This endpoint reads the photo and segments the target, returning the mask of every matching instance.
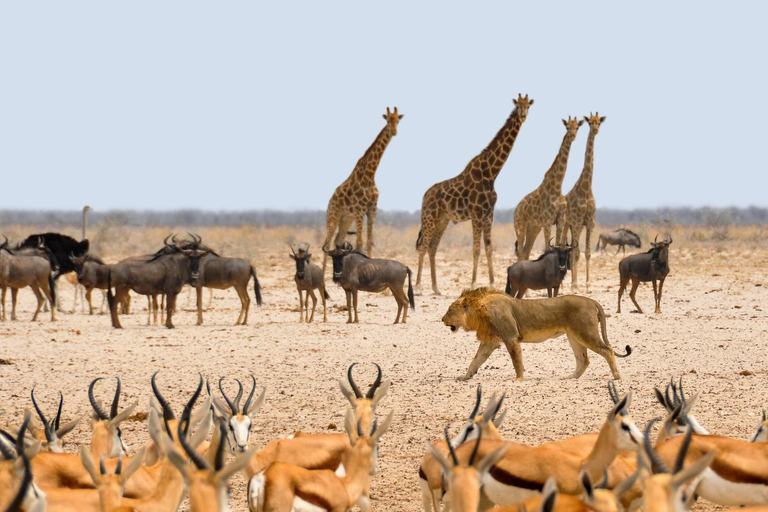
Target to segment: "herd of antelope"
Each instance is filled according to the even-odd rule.
[[[191,511],[229,510],[228,478],[241,471],[247,482],[247,509],[256,512],[344,512],[356,507],[370,512],[370,479],[378,473],[378,443],[394,419],[391,409],[379,424],[375,411],[392,383],[382,379],[381,367],[374,363],[378,375],[364,394],[353,378],[354,363],[338,386],[350,405],[345,416],[345,433],[318,434],[295,432],[260,447],[252,446],[250,433],[265,400],[266,389],[258,390],[255,377],[243,406],[244,386],[238,379],[234,399],[224,391],[224,378],[218,379],[219,398],[201,374],[195,391],[181,411],[175,411],[160,391],[156,371],[148,384],[151,392],[147,417],[148,443],[130,455],[119,426],[135,412],[138,402],[120,410],[121,383],[118,377],[109,411],[96,396],[96,387],[104,378],[95,378],[87,389],[91,408],[91,442],[80,446],[77,454],[63,452],[64,436],[77,428],[82,416],[62,426],[63,395],[55,416],[48,418],[37,402],[34,388],[29,395],[39,421],[26,409],[21,428],[0,430],[0,511],[174,511],[187,495]],[[662,418],[653,418],[641,431],[630,414],[632,390],[622,397],[613,381],[608,383],[610,406],[604,423],[595,432],[533,446],[505,440],[499,431],[508,410],[504,408],[505,394],[494,393],[481,412],[482,390],[478,385],[474,407],[453,438],[448,424],[444,429],[444,440],[429,442],[417,473],[425,512],[482,510],[568,512],[639,510],[662,512],[685,511],[700,497],[723,506],[753,506],[753,510],[765,510],[768,500],[768,420],[764,414],[756,433],[747,441],[709,434],[691,412],[699,396],[686,397],[681,381],[668,383],[665,391],[653,389],[666,414],[653,440],[652,427]]]

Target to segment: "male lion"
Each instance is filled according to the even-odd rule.
[[[480,346],[465,375],[458,380],[469,380],[494,350],[504,343],[512,359],[516,374],[516,380],[522,380],[524,370],[520,343],[539,343],[566,333],[578,365],[570,378],[579,378],[589,365],[587,348],[604,357],[609,365],[614,379],[620,379],[614,356],[625,357],[631,355],[631,347],[627,345],[625,354],[615,353],[608,343],[604,310],[598,302],[582,296],[563,296],[549,299],[531,300],[515,299],[500,291],[484,288],[464,292],[449,308],[442,320],[455,333],[461,326],[467,331],[476,331]]]

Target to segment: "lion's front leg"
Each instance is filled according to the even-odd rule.
[[[522,352],[519,338],[515,337],[504,338],[504,343],[511,357],[513,365],[515,370],[516,376],[515,380],[523,380],[524,368],[522,357]]]
[[[482,365],[488,358],[494,350],[500,346],[500,341],[482,342],[481,340],[476,354],[471,362],[465,375],[457,378],[457,380],[464,381],[468,380],[474,376]]]

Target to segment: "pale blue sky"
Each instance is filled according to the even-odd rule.
[[[189,207],[215,210],[325,208],[334,188],[343,181],[384,124],[381,114],[394,105],[405,115],[377,173],[381,209],[419,209],[423,194],[431,184],[457,175],[489,141],[507,117],[519,91],[535,99],[510,158],[497,181],[498,207],[510,208],[538,184],[554,158],[564,132],[560,118],[597,111],[608,117],[596,141],[594,191],[599,207],[633,208],[669,205],[768,206],[764,149],[768,131],[768,84],[766,66],[768,4],[761,2],[524,2],[252,2],[144,1],[116,2],[67,0],[54,2],[3,2],[0,6],[0,164],[3,193],[0,208],[79,209],[86,203],[96,208],[171,209]],[[563,190],[567,192],[581,171],[588,128],[584,125],[574,143]]]

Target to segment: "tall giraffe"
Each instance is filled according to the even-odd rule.
[[[419,263],[416,288],[420,294],[421,279],[424,255],[429,252],[432,288],[434,294],[441,295],[437,285],[435,256],[441,238],[449,222],[457,223],[471,219],[473,234],[473,264],[472,287],[476,285],[481,236],[484,238],[490,284],[494,283],[492,256],[492,229],[494,209],[497,197],[494,187],[494,183],[511,152],[520,129],[534,100],[521,95],[514,101],[515,107],[506,122],[484,150],[470,161],[462,173],[453,178],[434,185],[424,194],[421,213],[421,228],[416,245],[419,255]]]
[[[561,238],[563,212],[565,208],[565,199],[562,194],[562,185],[565,174],[570,148],[579,128],[583,122],[569,116],[568,121],[563,120],[566,132],[555,160],[545,175],[541,185],[523,198],[517,206],[514,213],[514,224],[517,240],[515,244],[515,251],[518,256],[518,260],[527,260],[539,231],[543,229],[546,248],[549,248],[551,226],[557,222],[556,235],[557,240]]]
[[[377,212],[377,205],[379,193],[375,183],[375,174],[384,152],[392,137],[396,135],[399,122],[404,116],[398,114],[397,106],[392,113],[387,106],[387,113],[382,116],[388,122],[378,135],[372,144],[359,160],[349,177],[335,190],[329,202],[327,212],[327,235],[323,247],[327,248],[336,232],[335,245],[341,245],[344,241],[348,230],[354,221],[356,225],[357,240],[356,245],[356,250],[360,250],[363,245],[363,227],[364,219],[367,215],[367,240],[366,247],[367,255],[371,256],[371,250],[373,243],[373,227]],[[327,254],[323,262],[324,272],[327,262]]]
[[[565,214],[563,234],[563,239],[567,236],[567,232],[570,228],[571,236],[571,244],[576,246],[571,254],[572,290],[578,290],[577,266],[580,254],[579,243],[582,229],[586,229],[585,255],[586,265],[586,283],[588,293],[590,277],[589,268],[591,253],[591,235],[595,225],[596,205],[592,190],[592,183],[594,160],[594,141],[601,124],[607,118],[596,113],[583,119],[589,124],[590,129],[587,143],[583,170],[580,176],[569,193],[565,196],[567,204]],[[558,243],[564,243],[565,240],[559,240]]]

